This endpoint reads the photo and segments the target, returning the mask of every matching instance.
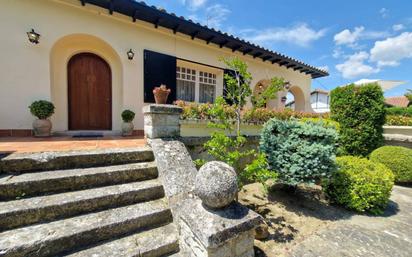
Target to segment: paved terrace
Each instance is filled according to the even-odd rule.
[[[109,136],[98,138],[77,138],[62,136],[58,137],[43,138],[25,137],[8,137],[0,138],[0,153],[22,152],[32,152],[55,151],[82,150],[88,150],[110,148],[124,148],[142,146],[146,144],[146,140],[142,137],[131,137]]]

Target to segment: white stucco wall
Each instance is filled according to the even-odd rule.
[[[131,18],[119,14],[109,15],[107,10],[90,5],[82,6],[78,0],[3,0],[0,10],[0,30],[2,34],[0,50],[0,129],[30,129],[33,119],[27,108],[32,101],[40,99],[52,100],[56,106],[56,112],[52,119],[55,131],[67,130],[67,71],[65,65],[70,57],[76,53],[86,51],[97,53],[105,59],[112,68],[113,84],[113,102],[112,114],[113,130],[119,130],[121,124],[120,113],[126,108],[136,111],[135,126],[138,130],[143,128],[143,116],[141,112],[143,105],[143,50],[147,49],[206,64],[223,68],[222,63],[218,61],[218,57],[235,55],[230,49],[225,48],[221,49],[215,44],[208,45],[203,41],[181,34],[174,35],[170,30],[162,28],[155,29],[152,24],[139,21],[132,23]],[[305,110],[310,111],[310,95],[311,77],[293,70],[250,57],[237,52],[236,54],[247,62],[253,76],[252,87],[261,79],[266,79],[276,76],[283,77],[294,86],[301,88],[306,100]],[[26,34],[32,27],[41,35],[40,44],[34,45],[29,42]],[[132,61],[128,60],[126,53],[131,48],[136,54]],[[223,86],[220,82],[218,90]]]

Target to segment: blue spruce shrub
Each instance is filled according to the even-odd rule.
[[[260,146],[260,150],[266,155],[269,169],[277,172],[279,181],[290,185],[296,185],[300,183],[317,183],[323,178],[328,178],[335,169],[335,165],[336,147],[338,138],[338,134],[334,128],[329,126],[324,126],[322,123],[310,121],[301,122],[294,120],[284,121],[276,119],[270,119],[264,126],[261,137]]]

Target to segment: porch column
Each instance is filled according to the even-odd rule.
[[[182,108],[174,105],[156,104],[151,104],[143,107],[144,121],[144,131],[145,137],[149,139],[162,138],[173,138],[180,137],[180,126],[179,119],[180,121],[180,116],[183,110]]]

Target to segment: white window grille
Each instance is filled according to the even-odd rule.
[[[177,99],[180,100],[193,102],[196,101],[203,103],[213,103],[215,99],[216,95],[216,74],[208,72],[201,71],[197,71],[194,69],[183,67],[178,66],[176,70],[177,88]],[[199,95],[197,97],[196,91]]]

